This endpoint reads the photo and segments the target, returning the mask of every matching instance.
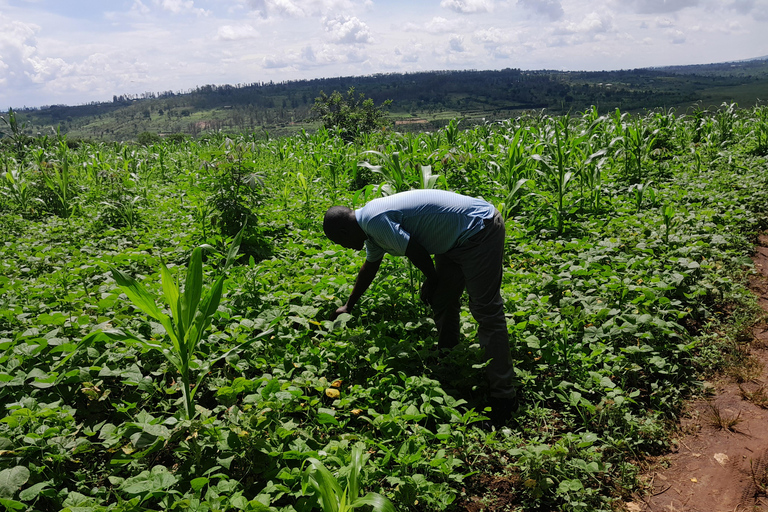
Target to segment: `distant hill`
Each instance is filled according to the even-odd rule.
[[[204,85],[183,93],[166,92],[114,96],[113,101],[74,106],[55,106],[19,111],[32,132],[46,132],[57,127],[71,138],[85,138],[101,140],[130,140],[145,132],[162,134],[183,133],[195,136],[214,130],[235,131],[257,131],[281,134],[314,128],[309,111],[320,92],[345,91],[352,87],[378,104],[391,99],[390,114],[398,129],[435,129],[455,117],[491,120],[513,117],[523,111],[545,109],[553,113],[580,112],[595,106],[604,113],[618,109],[631,112],[661,108],[668,109],[711,108],[727,101],[749,106],[768,96],[768,59],[761,57],[744,61],[712,64],[595,72],[525,71],[520,69],[449,71],[381,74],[278,82],[259,82],[237,85]]]
[[[710,64],[671,66],[648,68],[668,73],[689,74],[696,74],[708,76],[716,75],[739,74],[747,76],[760,75],[765,75],[768,71],[768,56],[763,56],[744,60]]]

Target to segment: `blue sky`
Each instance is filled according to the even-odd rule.
[[[729,61],[768,55],[768,0],[216,0],[0,0],[0,110],[56,104],[75,104],[111,100],[113,95],[186,90],[205,84],[232,84],[382,73],[458,69],[527,69],[602,70]]]

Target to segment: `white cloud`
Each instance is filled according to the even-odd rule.
[[[263,17],[274,15],[292,17],[302,17],[307,15],[304,9],[303,9],[291,0],[248,0],[253,10]]]
[[[135,0],[104,3],[101,12],[91,0],[72,0],[67,9],[48,9],[49,1],[0,1],[0,105],[37,105],[108,100],[115,94],[188,89],[206,83],[248,83],[259,77],[277,80],[304,79],[365,73],[471,68],[486,69],[517,67],[524,69],[618,69],[659,65],[727,61],[768,54],[768,43],[764,37],[768,24],[768,0],[446,0],[395,5],[389,0]]]
[[[150,13],[150,9],[140,0],[135,0],[131,8],[131,12],[136,13],[142,15],[147,15]]]
[[[495,59],[503,59],[508,58],[516,53],[515,46],[517,39],[516,35],[507,30],[503,30],[498,28],[493,27],[491,28],[478,30],[473,34],[472,39],[475,42],[482,45],[490,56]]]
[[[493,27],[491,28],[478,30],[473,35],[473,39],[478,42],[485,45],[497,45],[505,43],[510,40],[510,31],[504,30]]]
[[[38,61],[37,54],[37,42],[36,35],[41,29],[38,25],[5,19],[0,13],[0,55],[3,65],[0,69],[0,83],[13,87],[24,87],[26,83],[33,81],[32,77],[37,74],[41,66]]]
[[[154,0],[155,4],[159,6],[164,10],[174,14],[191,13],[202,16],[209,14],[206,10],[194,7],[194,0]]]
[[[219,27],[216,38],[218,40],[231,41],[256,38],[260,35],[251,25],[243,24],[238,25],[226,25]]]
[[[537,14],[545,16],[554,21],[562,19],[564,15],[564,11],[562,6],[560,0],[517,0],[517,3],[527,9],[531,10]]]
[[[637,13],[650,14],[676,12],[689,7],[699,6],[700,0],[633,0],[632,4]]]
[[[268,17],[273,16],[295,18],[301,17],[322,16],[334,12],[347,12],[354,9],[359,0],[247,0],[247,5],[261,17]],[[361,3],[364,7],[370,5],[370,0],[365,0]]]
[[[288,67],[289,65],[284,56],[269,55],[269,56],[264,57],[263,62],[262,61],[264,67],[270,69],[276,69]]]
[[[439,16],[433,18],[424,24],[423,28],[426,32],[434,34],[454,32],[466,23],[458,19],[450,20]]]
[[[671,43],[676,44],[683,44],[686,42],[686,38],[685,34],[681,31],[676,29],[671,29],[667,31],[667,35],[668,35]]]
[[[453,35],[449,41],[449,51],[452,53],[462,53],[467,51],[464,45],[464,38],[459,35]]]
[[[493,5],[493,0],[442,0],[440,6],[462,14],[472,14],[489,12],[493,11],[494,3]]]
[[[419,47],[410,47],[406,49],[402,49],[398,47],[395,48],[394,52],[396,56],[400,57],[400,61],[404,63],[415,63],[419,61],[420,53],[421,49],[419,44]]]
[[[593,12],[585,16],[584,19],[577,23],[572,22],[562,23],[555,31],[556,34],[565,35],[569,34],[591,36],[612,30],[612,20],[610,17]]]
[[[392,27],[393,30],[402,30],[408,32],[414,32],[430,34],[438,34],[455,33],[468,28],[467,20],[461,19],[447,19],[441,16],[436,16],[427,21],[419,23],[410,22],[406,23],[400,27]]]
[[[329,33],[333,42],[339,44],[363,44],[372,43],[373,39],[369,27],[363,22],[356,17],[343,15],[339,15],[332,18],[323,18],[322,23],[325,31]]]
[[[729,6],[730,9],[742,15],[751,17],[758,21],[768,21],[768,2],[753,0],[734,0]]]

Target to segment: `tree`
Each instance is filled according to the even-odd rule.
[[[388,106],[393,101],[387,100],[379,107],[375,106],[373,100],[360,93],[356,95],[354,87],[350,87],[345,95],[335,90],[330,96],[321,91],[312,108],[313,118],[321,120],[325,128],[337,130],[341,137],[346,141],[351,141],[361,134],[371,132],[387,125],[386,115],[382,108]]]

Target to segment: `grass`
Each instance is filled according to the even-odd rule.
[[[719,405],[710,400],[707,403],[708,412],[707,419],[712,426],[720,430],[735,432],[735,426],[742,422],[740,410],[735,416],[722,411]]]
[[[768,392],[766,389],[765,385],[760,386],[759,388],[753,391],[747,391],[744,387],[740,385],[739,387],[742,398],[747,401],[761,408],[768,409]]]
[[[749,353],[741,357],[736,357],[737,361],[732,364],[728,371],[729,376],[738,384],[742,384],[758,378],[763,373],[764,367],[763,363],[757,358]]]

